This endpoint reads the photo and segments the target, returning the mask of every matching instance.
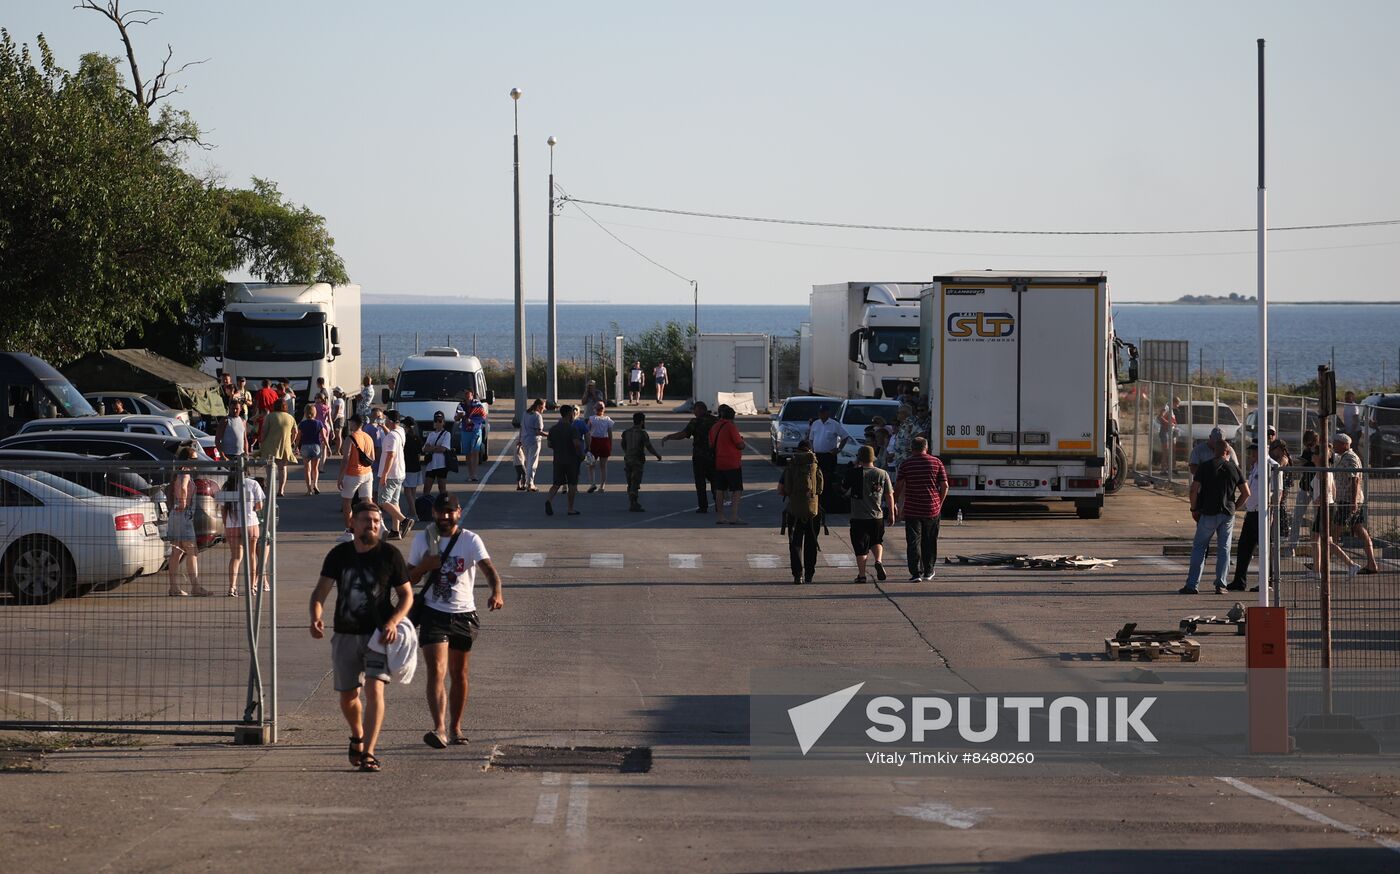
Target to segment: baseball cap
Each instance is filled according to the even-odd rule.
[[[435,412],[434,411],[433,419],[436,421],[440,421],[445,419],[444,413],[440,410]]]
[[[1214,427],[1209,434],[1209,442],[1213,444],[1219,444],[1224,442],[1223,431],[1218,427]]]
[[[435,510],[442,511],[454,511],[460,509],[460,504],[457,498],[453,495],[449,493],[440,493],[434,500],[433,506]]]
[[[384,414],[385,418],[390,422],[396,423],[400,421],[400,414],[398,410],[390,410]]]

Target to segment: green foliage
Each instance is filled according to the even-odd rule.
[[[267,282],[282,283],[327,282],[343,285],[349,281],[343,260],[334,252],[334,240],[325,229],[325,219],[304,206],[298,208],[286,201],[274,182],[254,177],[252,190],[236,189],[222,192],[228,216],[233,262],[230,269],[244,269]]]
[[[59,68],[41,36],[37,64],[27,47],[16,44],[7,31],[0,30],[0,301],[0,348],[28,351],[60,362],[117,342],[142,323],[181,315],[190,292],[218,281],[227,245],[217,196],[179,167],[176,140],[193,129],[180,113],[162,113],[154,123],[121,87],[115,60],[96,54],[85,55],[76,74]]]
[[[630,366],[633,361],[641,361],[650,391],[651,385],[651,371],[658,363],[665,362],[668,373],[667,395],[679,398],[688,396],[692,388],[693,365],[694,325],[671,320],[663,324],[658,323],[634,338],[627,338],[624,342],[624,369]],[[614,322],[612,326],[614,333],[622,333]],[[612,365],[612,357],[608,355],[608,365]]]

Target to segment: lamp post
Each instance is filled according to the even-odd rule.
[[[546,377],[546,404],[548,409],[553,410],[558,406],[557,378],[557,323],[554,275],[554,222],[556,211],[556,203],[554,192],[553,156],[557,138],[551,135],[547,140],[549,151],[549,196],[547,294],[547,354]]]
[[[510,92],[514,110],[514,247],[515,307],[515,380],[514,393],[515,397],[513,427],[519,427],[523,419],[527,401],[526,394],[528,388],[525,325],[525,317],[522,270],[520,177],[518,119],[518,102],[523,93],[520,88],[513,88]]]

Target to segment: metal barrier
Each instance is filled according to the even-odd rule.
[[[1191,450],[1206,439],[1213,427],[1220,427],[1243,462],[1246,445],[1255,439],[1257,393],[1188,384],[1139,381],[1120,394],[1120,418],[1121,440],[1134,480],[1184,486],[1190,483],[1188,461]],[[1278,428],[1278,436],[1287,442],[1295,463],[1300,459],[1305,431],[1317,428],[1316,398],[1269,394],[1269,423]]]
[[[276,688],[275,593],[276,497],[263,471],[228,462],[187,459],[159,462],[121,461],[12,450],[0,454],[0,730],[229,735],[246,726],[275,741]]]

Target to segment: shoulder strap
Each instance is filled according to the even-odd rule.
[[[461,534],[461,529],[459,528],[448,541],[446,547],[440,551],[440,559],[443,560],[450,554]],[[418,597],[424,598],[428,589],[432,584],[433,580],[433,575],[425,575],[424,582],[418,593]],[[435,574],[441,574],[440,566],[439,569],[433,572]]]

